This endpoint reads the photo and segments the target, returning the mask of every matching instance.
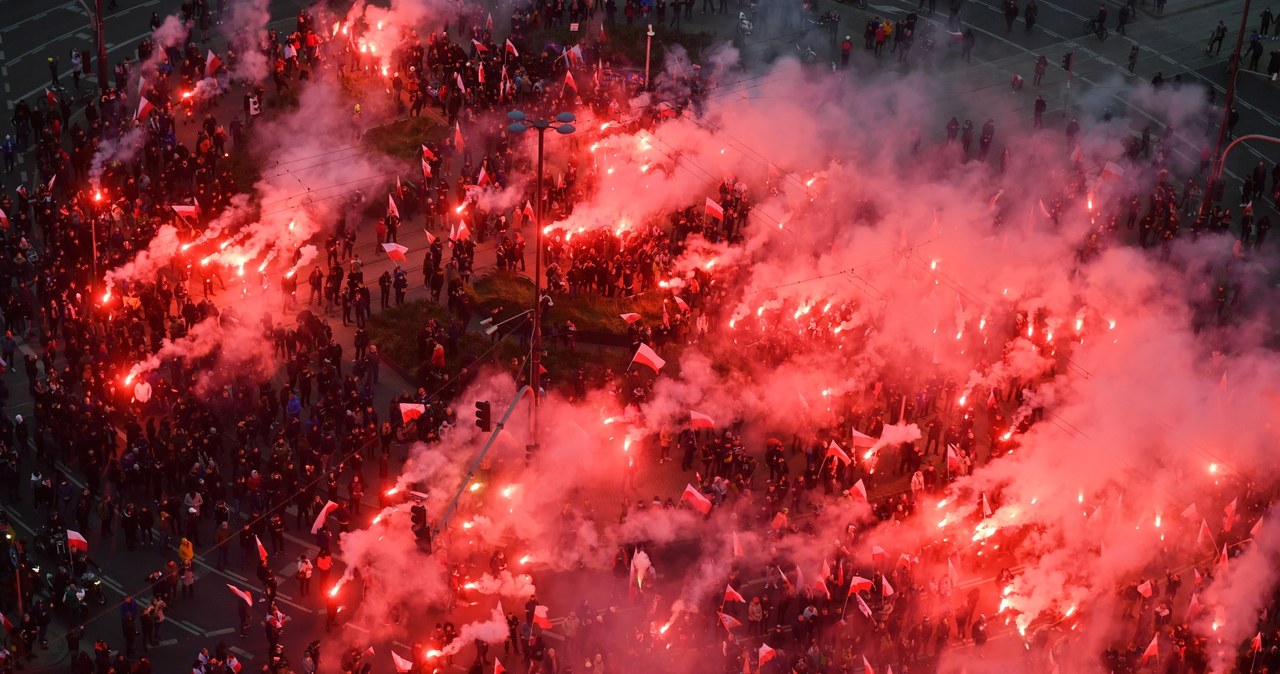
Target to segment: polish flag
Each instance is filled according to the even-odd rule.
[[[535,212],[531,204],[531,201],[527,200],[522,212],[527,219],[531,221],[535,219]]]
[[[565,87],[573,89],[574,92],[577,93],[578,87],[574,78],[571,71],[566,71]]]
[[[775,649],[771,648],[766,644],[762,644],[758,652],[759,654],[759,665],[762,669],[764,665],[775,657],[776,653]]]
[[[494,23],[491,12],[488,12],[486,19],[486,29],[491,32],[494,30]]]
[[[460,72],[455,72],[455,80],[461,94],[465,96],[466,92],[466,87],[463,79]]]
[[[89,545],[87,539],[80,533],[76,531],[68,529],[67,532],[68,544],[70,548],[84,552],[88,551]]]
[[[1151,598],[1153,590],[1151,581],[1148,580],[1135,587],[1138,593],[1145,598]]]
[[[981,498],[982,513],[984,518],[990,518],[992,515],[992,511],[989,502],[985,493],[983,493]]]
[[[674,301],[681,310],[686,312],[690,311],[690,307],[681,297],[677,296],[673,296]]]
[[[311,529],[313,535],[317,534],[326,524],[328,515],[339,507],[337,503],[330,500],[329,499],[318,514]]]
[[[1182,517],[1188,519],[1194,520],[1200,517],[1195,503],[1193,502],[1181,513]]]
[[[391,653],[392,658],[396,671],[400,674],[404,674],[411,671],[415,664],[410,660],[401,657],[392,650]],[[495,671],[501,666],[495,663]]]
[[[512,57],[519,58],[519,53],[512,41],[508,38],[505,42],[504,49],[505,47],[506,52],[510,53]]]
[[[850,495],[860,499],[864,502],[869,502],[867,491],[864,483],[862,479],[859,479],[850,491]]]
[[[145,120],[155,107],[144,95],[140,99],[138,108],[135,115],[135,120]]]
[[[406,254],[409,249],[405,246],[394,242],[381,244],[390,259],[401,264],[407,264],[407,259]]]
[[[834,457],[847,467],[852,461],[852,459],[833,439],[828,448],[826,455],[827,459]]]
[[[386,212],[388,216],[393,216],[397,218],[401,218],[397,206],[395,202],[392,194],[388,194],[388,204]]]
[[[495,657],[493,674],[505,674],[506,670]]]
[[[487,184],[493,182],[489,175],[485,167],[481,166],[477,177],[476,186],[483,186]]]
[[[784,529],[788,526],[788,517],[786,513],[779,511],[774,517],[771,522],[770,529],[773,531],[780,531]]]
[[[877,440],[863,433],[850,429],[850,442],[852,446],[860,448],[868,448],[872,447],[876,444]]]
[[[432,161],[436,159],[436,154],[424,144],[421,145],[422,156],[423,160],[428,161]]]
[[[423,158],[422,162],[422,169],[424,177],[428,179],[432,177],[432,172],[429,161]]]
[[[10,223],[7,214],[0,208],[0,226],[7,229]]]
[[[620,317],[625,320],[629,324],[635,323],[643,318],[640,314],[628,312],[626,313],[620,314]]]
[[[1104,180],[1120,181],[1124,178],[1126,171],[1124,167],[1111,161],[1107,161],[1104,166],[1101,173],[1101,178]]]
[[[1200,603],[1198,599],[1198,594],[1193,594],[1190,598],[1187,614],[1188,619],[1197,615],[1201,607]]]
[[[632,365],[638,362],[651,368],[657,374],[665,364],[665,360],[658,356],[654,350],[646,344],[641,343],[636,353],[633,357]]]
[[[1144,663],[1149,659],[1153,657],[1158,658],[1158,634],[1154,635],[1150,643],[1144,651],[1140,658],[1140,662]]]
[[[461,152],[464,144],[463,136],[460,127],[460,123],[455,123],[454,146],[456,152]]]
[[[6,631],[10,631],[14,629],[14,626],[10,620],[4,615],[0,613],[0,621]]]
[[[726,629],[730,630],[741,626],[741,622],[732,616],[718,612],[717,614]]]
[[[705,210],[706,214],[719,220],[724,220],[724,212],[723,208],[720,204],[708,197],[705,201]]]
[[[173,211],[180,216],[191,218],[198,217],[199,213],[199,208],[198,204],[191,205],[177,204],[171,206]]]
[[[708,416],[695,411],[690,411],[690,428],[711,430],[715,428],[715,422]]]
[[[1250,535],[1255,538],[1257,538],[1262,528],[1263,518],[1259,518],[1255,524],[1250,530]]]
[[[864,670],[864,674],[876,674],[874,668],[870,664],[865,655],[863,657]]]
[[[473,47],[475,48],[476,52],[481,54],[486,53],[488,50],[486,46],[477,40],[472,39]]]
[[[689,502],[694,509],[705,515],[710,513],[713,506],[712,502],[708,499],[698,490],[689,483],[681,496],[681,502]]]
[[[887,556],[886,552],[880,545],[871,545],[871,554],[873,562],[882,562]]]
[[[533,623],[543,629],[549,629],[552,627],[548,617],[548,607],[543,605],[539,605],[535,607],[533,618]]]
[[[862,598],[860,594],[855,594],[854,597],[860,611],[866,618],[870,619],[872,616],[872,611],[870,608]]]
[[[853,594],[864,591],[868,591],[872,589],[874,583],[870,580],[859,576],[853,576],[850,582],[849,594]]]
[[[425,405],[421,404],[399,403],[399,409],[403,423],[408,423],[422,416],[425,412]]]
[[[253,601],[251,593],[248,591],[242,590],[231,584],[227,584],[227,587],[238,597],[251,607],[253,606]]]
[[[882,596],[886,598],[892,597],[895,593],[894,589],[888,580],[887,577],[882,574]]]
[[[948,470],[955,471],[959,469],[960,465],[959,457],[954,444],[947,444],[946,457]]]
[[[1262,650],[1262,639],[1261,632],[1258,632],[1252,640],[1250,648],[1252,652],[1258,652]]]
[[[745,603],[744,597],[738,592],[731,587],[731,585],[727,585],[724,596],[723,602],[733,601],[741,603]]]
[[[268,563],[269,555],[265,547],[258,536],[255,535],[255,540],[261,562],[264,566]]]
[[[211,50],[209,49],[205,66],[205,77],[210,78],[214,77],[223,64],[220,58]]]

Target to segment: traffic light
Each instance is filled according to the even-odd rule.
[[[1073,68],[1074,56],[1074,51],[1064,54],[1062,61],[1062,68],[1068,72],[1072,72]]]
[[[426,524],[426,510],[424,506],[420,505],[414,505],[410,507],[412,525],[415,529]]]
[[[476,413],[475,425],[483,432],[490,432],[492,429],[491,403],[487,401],[479,401],[475,403]]]

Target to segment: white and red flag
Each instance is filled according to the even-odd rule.
[[[84,552],[87,552],[89,547],[87,539],[80,533],[76,531],[68,529],[67,532],[68,544],[70,548]]]
[[[688,484],[681,497],[681,501],[690,503],[691,507],[705,515],[710,513],[713,506],[712,502],[708,499],[698,490],[693,485]]]
[[[660,371],[667,361],[658,356],[654,350],[646,344],[641,343],[637,351],[632,360],[632,364],[639,363],[648,366],[656,373]]]
[[[719,220],[724,220],[724,209],[718,202],[708,197],[705,201],[705,213],[710,216]]]
[[[227,587],[238,597],[251,607],[253,606],[253,601],[251,593],[248,591],[242,590],[231,584],[227,584]]]
[[[712,418],[704,414],[690,410],[690,427],[696,429],[700,429],[711,430],[715,428],[715,423]]]
[[[724,596],[723,602],[734,601],[740,603],[745,603],[745,598],[730,585],[727,585]]]

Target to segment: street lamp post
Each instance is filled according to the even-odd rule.
[[[542,276],[541,260],[543,247],[542,237],[544,152],[544,138],[546,130],[553,129],[563,136],[574,132],[574,114],[562,111],[551,120],[527,119],[524,113],[516,109],[508,113],[509,124],[507,130],[513,133],[521,133],[531,130],[536,131],[538,136],[537,165],[535,184],[535,259],[533,321],[532,354],[530,360],[530,386],[532,390],[531,407],[531,448],[536,451],[539,441],[540,370],[541,366]]]
[[[1226,90],[1223,103],[1222,119],[1219,126],[1215,152],[1216,163],[1211,166],[1209,179],[1206,184],[1205,196],[1201,213],[1207,215],[1215,198],[1218,187],[1221,183],[1224,166],[1223,162],[1228,148],[1225,148],[1230,116],[1234,101],[1237,77],[1240,69],[1244,36],[1247,30],[1251,0],[1245,0],[1241,22],[1240,32],[1231,59]]]
[[[102,0],[94,0],[94,10],[90,10],[85,0],[79,0],[80,5],[93,24],[94,33],[97,56],[97,67],[99,83],[99,92],[105,91],[109,84],[108,76],[107,53],[105,37],[105,30]]]
[[[645,90],[648,90],[649,84],[651,48],[652,38],[656,35],[652,24],[648,24],[646,36],[646,58],[645,69],[644,86]]]

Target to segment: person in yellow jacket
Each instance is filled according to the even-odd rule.
[[[186,538],[182,538],[179,545],[178,552],[179,559],[185,564],[191,561],[195,555],[193,545],[190,540]]]

